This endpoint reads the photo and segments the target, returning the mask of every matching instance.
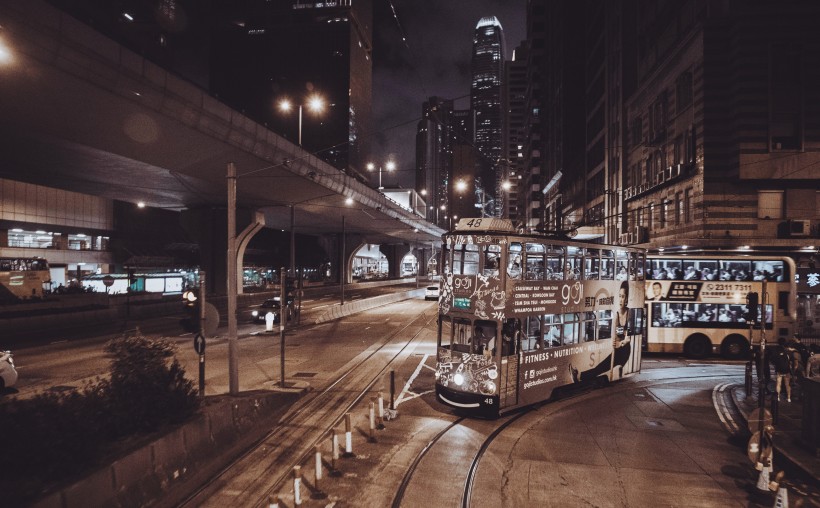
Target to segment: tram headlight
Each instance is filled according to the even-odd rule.
[[[497,378],[498,376],[498,372],[497,370],[493,368],[494,369],[489,369],[487,372],[488,377],[493,380]]]
[[[463,385],[463,384],[465,380],[463,375],[459,373],[457,373],[453,376],[453,380],[456,385],[459,386]]]

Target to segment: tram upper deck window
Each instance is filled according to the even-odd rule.
[[[623,281],[629,279],[630,269],[630,260],[628,251],[618,250],[615,253],[615,280]],[[631,280],[635,280],[634,275]]]
[[[525,280],[543,280],[545,277],[545,249],[543,245],[540,244],[526,243],[526,261]]]
[[[599,279],[600,273],[600,253],[598,249],[586,249],[584,260],[585,262],[584,278],[588,280],[595,280]]]
[[[645,259],[644,255],[638,252],[629,252],[630,263],[629,276],[630,280],[637,280],[641,281],[645,280],[646,259]]]
[[[478,273],[479,257],[479,249],[478,245],[472,244],[457,244],[453,249],[453,273],[456,274],[472,275]]]
[[[613,280],[615,276],[615,253],[610,250],[601,250],[601,259],[600,278],[604,280]]]
[[[501,247],[498,245],[485,245],[484,250],[482,273],[486,276],[497,276],[500,274],[501,252]]]
[[[507,274],[510,279],[514,280],[518,280],[521,278],[522,268],[522,244],[517,242],[511,242],[508,249],[508,259]]]
[[[451,251],[449,247],[448,247],[445,242],[442,246],[442,253],[441,257],[442,265],[442,274],[448,274],[453,273],[450,271],[451,261]]]
[[[568,280],[577,280],[581,279],[581,272],[583,264],[583,249],[577,248],[579,247],[568,246],[566,253],[564,278]]]
[[[563,249],[560,247],[552,246],[548,246],[546,254],[546,273],[545,278],[549,280],[561,280],[563,277]]]

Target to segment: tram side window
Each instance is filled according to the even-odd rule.
[[[546,259],[546,273],[545,278],[549,280],[559,280],[563,279],[563,258],[561,248],[552,248],[548,253]]]
[[[521,279],[522,267],[522,244],[517,242],[512,242],[509,246],[507,274],[510,279],[517,280]]]
[[[521,320],[517,318],[508,318],[504,323],[502,329],[502,356],[508,356],[516,354],[516,353],[521,346],[521,343],[523,338]]]
[[[539,316],[530,316],[525,319],[524,326],[523,335],[521,343],[521,347],[522,351],[533,351],[542,348],[541,331],[543,329],[542,322],[542,318]]]
[[[609,250],[601,250],[601,273],[600,278],[604,280],[612,280],[616,277],[615,264],[615,255],[613,251]],[[626,271],[624,269],[624,275],[626,275]]]
[[[463,319],[454,319],[453,322],[452,349],[454,352],[471,353],[471,344],[472,332],[469,320]]]
[[[544,336],[544,345],[548,348],[561,346],[562,334],[562,326],[563,324],[561,315],[546,315],[544,318],[545,329]]]
[[[484,248],[483,265],[482,271],[485,276],[498,276],[501,259],[501,249],[499,245],[488,245]]]
[[[582,254],[582,250],[575,247],[567,247],[567,252],[565,266],[565,279],[570,280],[579,280],[581,277],[581,270],[583,262]]]
[[[628,325],[628,329],[631,335],[643,335],[644,317],[644,308],[634,308],[629,310]]]
[[[526,263],[525,280],[543,280],[545,277],[545,267],[544,246],[540,244],[532,244],[528,243],[526,246]]]
[[[584,312],[583,333],[583,340],[584,342],[596,340],[597,322],[596,316],[595,312]]]
[[[586,249],[584,277],[587,280],[596,280],[600,278],[600,266],[599,249]]]
[[[568,313],[563,315],[562,345],[566,345],[577,344],[579,335],[580,325],[580,314],[576,313]]]
[[[451,252],[449,248],[445,245],[443,245],[442,250],[442,254],[441,258],[442,264],[442,274],[448,274],[452,273],[450,270],[450,256]]]
[[[598,339],[607,339],[612,337],[612,310],[599,310],[598,313]]]
[[[453,328],[450,319],[447,317],[441,317],[440,321],[439,340],[439,347],[446,349],[450,349],[452,342],[452,332]]]
[[[461,273],[465,275],[473,275],[478,273],[479,263],[479,249],[478,245],[472,244],[467,244],[465,247],[463,262],[463,268]]]

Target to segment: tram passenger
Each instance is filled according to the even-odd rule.
[[[475,352],[490,357],[494,355],[495,345],[495,334],[488,333],[484,326],[478,325],[475,328],[473,347]]]
[[[521,275],[521,255],[517,254],[511,259],[507,270],[508,276],[512,279],[520,279]]]
[[[516,354],[517,350],[517,346],[521,341],[521,324],[520,320],[511,318],[506,321],[502,329],[502,356],[508,356]]]

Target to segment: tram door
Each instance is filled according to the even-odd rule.
[[[518,404],[518,366],[519,358],[518,351],[521,346],[520,341],[521,331],[520,320],[516,319],[508,319],[502,325],[502,341],[500,365],[500,377],[499,381],[500,407],[503,408],[514,406]]]

